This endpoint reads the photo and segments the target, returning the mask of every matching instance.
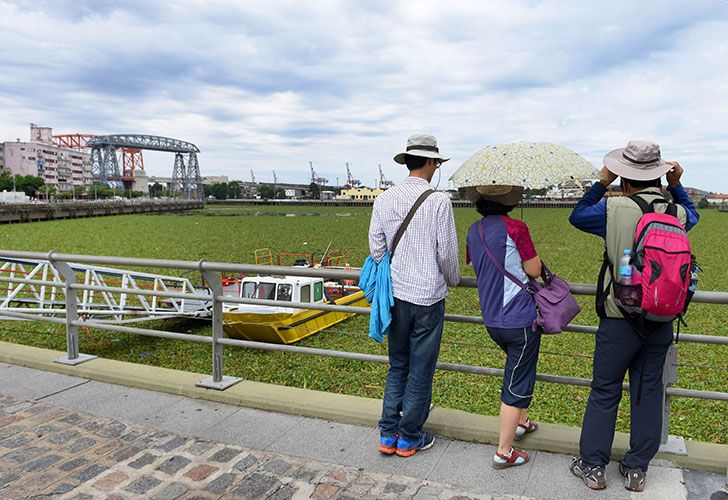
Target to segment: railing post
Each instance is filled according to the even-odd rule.
[[[203,261],[199,263],[201,275],[210,288],[213,296],[212,313],[212,377],[207,378],[196,383],[196,386],[201,387],[219,390],[224,390],[242,380],[240,378],[225,376],[223,374],[223,345],[218,342],[223,336],[223,302],[219,299],[223,294],[223,287],[216,273],[212,271],[205,271],[203,268]]]
[[[77,282],[75,273],[68,263],[54,260],[53,256],[55,252],[51,251],[48,255],[48,260],[51,264],[64,278],[64,283],[66,319],[67,355],[53,360],[58,363],[70,365],[76,365],[90,360],[96,358],[96,356],[79,353],[79,347],[78,326],[71,324],[78,319],[78,300],[77,291],[70,287]]]
[[[663,412],[662,416],[661,439],[661,444],[660,451],[666,452],[679,455],[687,455],[685,442],[682,437],[669,434],[670,420],[670,398],[667,392],[668,387],[671,386],[677,382],[678,345],[672,342],[668,349],[663,369],[662,386],[663,384],[662,403]]]

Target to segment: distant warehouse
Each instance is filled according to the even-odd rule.
[[[356,187],[352,187],[350,188],[343,188],[340,195],[336,198],[340,199],[364,201],[372,201],[380,194],[385,191],[380,188]]]

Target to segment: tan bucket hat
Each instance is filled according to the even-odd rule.
[[[626,147],[614,150],[605,155],[603,160],[604,164],[610,171],[619,176],[628,179],[640,181],[647,181],[656,179],[667,173],[673,167],[662,160],[659,145],[648,141],[635,140],[629,141]]]
[[[434,136],[427,134],[414,134],[407,139],[406,151],[398,154],[394,156],[394,161],[400,164],[406,164],[405,159],[406,155],[418,156],[428,158],[438,159],[444,162],[448,161],[451,158],[445,158],[441,155],[437,146],[437,141]]]
[[[482,198],[486,200],[510,206],[518,204],[523,198],[524,189],[522,186],[504,185],[483,185],[485,186],[467,187],[467,194],[468,198],[472,203],[476,203],[478,199]]]

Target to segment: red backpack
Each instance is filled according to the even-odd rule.
[[[638,223],[636,228],[630,263],[633,267],[631,285],[620,284],[614,280],[613,264],[609,261],[605,251],[605,263],[612,273],[612,287],[614,301],[626,319],[632,323],[636,331],[641,335],[639,325],[644,319],[659,322],[670,322],[678,318],[685,312],[694,292],[690,290],[692,270],[695,266],[695,258],[691,253],[691,245],[686,230],[677,218],[677,206],[659,197],[650,203],[635,195],[630,197],[639,207],[643,214]],[[654,209],[656,204],[667,204],[665,213],[657,213]],[[600,273],[599,291],[604,289],[603,273]],[[603,296],[601,316],[603,315]]]

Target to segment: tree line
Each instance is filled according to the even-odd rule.
[[[204,185],[204,197],[213,197],[218,200],[251,198],[256,195],[263,199],[286,199],[285,189],[269,184],[261,184],[256,186],[254,194],[243,188],[243,183],[239,181],[231,181]],[[327,189],[333,191],[336,189],[331,187],[320,186],[314,183],[311,183],[305,197],[313,199],[319,199],[321,190]]]

